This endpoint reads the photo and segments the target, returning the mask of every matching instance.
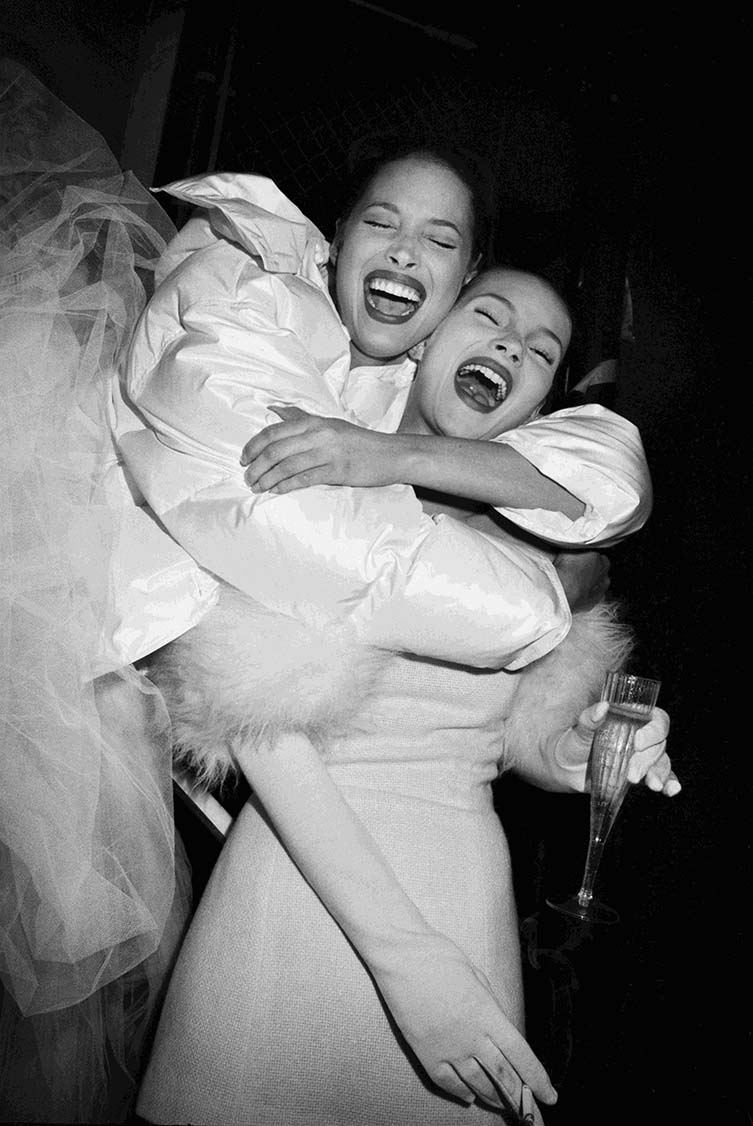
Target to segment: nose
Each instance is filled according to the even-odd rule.
[[[400,232],[394,239],[387,250],[387,258],[397,269],[404,269],[415,267],[418,263],[418,252],[415,240],[409,234]]]
[[[522,356],[522,339],[514,332],[508,331],[503,336],[499,336],[494,342],[493,347],[508,359],[515,363],[520,363]]]

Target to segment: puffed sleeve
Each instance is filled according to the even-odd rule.
[[[586,511],[576,521],[554,511],[500,507],[496,510],[523,529],[560,546],[609,546],[641,528],[649,517],[652,506],[651,480],[639,431],[630,421],[600,405],[590,404],[563,410],[534,420],[499,437],[496,441],[512,446],[541,472],[561,485],[584,503]]]
[[[570,628],[570,612],[556,573],[541,553],[471,530],[453,519],[426,516],[412,489],[404,485],[373,489],[320,486],[279,496],[250,493],[238,460],[243,446],[261,427],[278,420],[267,408],[271,403],[292,402],[313,413],[336,414],[335,379],[315,358],[338,350],[323,337],[327,317],[335,318],[342,353],[342,329],[326,296],[298,278],[281,281],[247,262],[237,269],[224,247],[187,266],[201,281],[199,297],[180,270],[159,289],[134,336],[128,362],[128,392],[148,427],[122,436],[121,446],[126,463],[149,504],[172,536],[204,567],[269,608],[317,626],[348,623],[357,638],[370,645],[484,667],[521,667],[558,644]],[[321,334],[314,352],[305,349],[293,328],[306,320]]]

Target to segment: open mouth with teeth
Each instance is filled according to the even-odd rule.
[[[426,299],[426,291],[420,282],[392,273],[376,271],[369,274],[364,281],[365,308],[369,316],[382,323],[402,323],[412,318]]]
[[[499,364],[485,357],[469,359],[459,367],[454,378],[455,393],[473,410],[484,413],[492,412],[504,402],[512,390],[513,382],[509,372]]]

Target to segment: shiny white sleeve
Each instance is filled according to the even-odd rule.
[[[612,545],[641,528],[650,515],[652,504],[651,480],[639,431],[630,421],[600,405],[593,404],[566,409],[534,420],[499,437],[497,441],[511,446],[546,476],[557,482],[585,504],[585,513],[575,521],[561,513],[541,509],[497,508],[500,513],[516,525],[556,545],[603,547]]]
[[[129,391],[149,427],[121,437],[123,456],[143,495],[168,531],[202,566],[272,609],[315,624],[348,623],[357,638],[371,645],[484,667],[520,668],[557,645],[570,628],[570,612],[555,570],[540,553],[472,530],[449,518],[426,516],[411,487],[376,488],[316,487],[280,496],[250,493],[239,462],[241,448],[260,428],[277,419],[266,409],[271,402],[295,402],[314,412],[333,413],[331,394],[298,340],[291,339],[271,315],[268,281],[261,277],[259,300],[250,301],[248,285],[243,300],[212,309],[181,307],[179,329],[160,337],[160,324],[145,317],[135,337],[130,356]]]

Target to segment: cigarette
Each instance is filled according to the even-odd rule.
[[[521,1091],[521,1099],[520,1112],[523,1123],[527,1126],[534,1123],[535,1119],[535,1105],[531,1089],[524,1084]]]

